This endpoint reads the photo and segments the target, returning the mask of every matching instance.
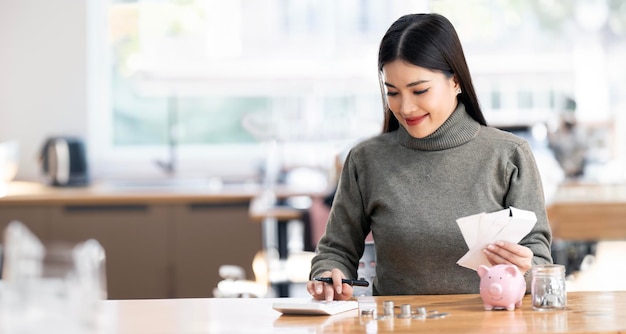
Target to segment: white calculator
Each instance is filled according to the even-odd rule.
[[[291,299],[283,302],[275,302],[272,308],[284,314],[315,315],[331,315],[352,310],[358,308],[358,301],[335,301],[305,300],[295,300]]]

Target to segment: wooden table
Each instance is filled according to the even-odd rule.
[[[560,186],[553,201],[547,210],[554,237],[563,240],[596,241],[601,240],[626,240],[626,184],[594,184],[568,183]]]
[[[525,297],[522,307],[513,311],[484,311],[480,295],[398,296],[386,296],[372,297],[378,304],[378,313],[382,315],[382,303],[386,300],[393,300],[395,305],[410,304],[414,307],[423,306],[430,310],[450,313],[446,318],[421,320],[395,318],[383,320],[360,318],[357,309],[332,316],[290,316],[282,315],[270,307],[278,299],[178,299],[156,300],[112,300],[104,302],[111,319],[112,331],[119,334],[166,333],[364,333],[368,332],[387,333],[399,332],[408,333],[418,332],[429,333],[437,332],[448,333],[543,333],[556,332],[579,333],[626,333],[626,291],[620,292],[573,292],[568,294],[568,307],[561,311],[536,311],[531,308],[529,294]]]

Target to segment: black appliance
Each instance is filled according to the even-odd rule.
[[[73,137],[61,136],[48,138],[45,142],[41,151],[40,161],[44,182],[53,186],[82,186],[89,184],[89,179],[86,149],[84,142],[81,138]]]

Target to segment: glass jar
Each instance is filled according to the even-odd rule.
[[[565,309],[567,302],[567,298],[565,278],[565,268],[563,265],[551,264],[549,265],[540,265],[533,267],[531,271],[532,275],[531,292],[532,303],[533,309],[542,311],[547,310],[556,310]]]

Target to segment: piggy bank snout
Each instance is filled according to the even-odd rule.
[[[501,285],[497,283],[492,283],[489,288],[489,290],[490,294],[495,295],[501,295],[503,290]]]

